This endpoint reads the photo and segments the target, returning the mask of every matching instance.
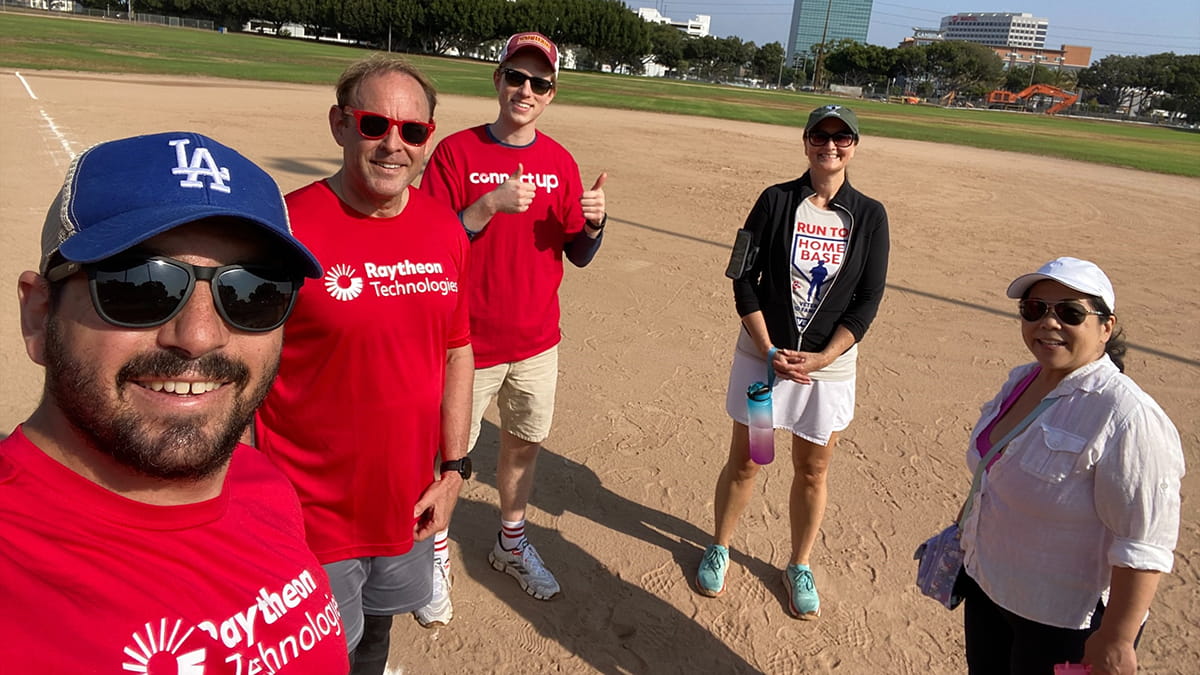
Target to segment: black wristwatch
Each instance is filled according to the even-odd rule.
[[[469,457],[464,457],[460,459],[442,462],[440,466],[441,473],[446,473],[452,471],[458,472],[465,481],[472,476],[472,464]]]

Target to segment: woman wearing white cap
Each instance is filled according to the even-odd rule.
[[[1019,300],[1022,339],[1036,360],[1013,370],[998,395],[983,407],[967,450],[967,465],[973,472],[994,444],[1012,431],[1026,425],[990,459],[962,529],[964,568],[956,588],[963,597],[966,656],[970,674],[1051,675],[1056,662],[1090,663],[1093,675],[1126,675],[1136,672],[1135,646],[1162,573],[1171,571],[1179,527],[1180,483],[1185,466],[1178,432],[1159,406],[1123,372],[1124,340],[1116,324],[1114,291],[1108,277],[1094,263],[1064,256],[1012,281],[1006,295]]]

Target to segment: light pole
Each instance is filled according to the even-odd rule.
[[[823,67],[824,51],[827,34],[832,3],[833,0],[828,0],[827,4],[827,8],[821,41],[818,47],[818,51],[814,68],[813,83],[813,87],[814,91],[818,90],[820,73]]]

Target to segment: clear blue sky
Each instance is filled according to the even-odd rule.
[[[867,42],[890,47],[896,47],[902,38],[912,34],[912,27],[938,27],[942,16],[963,12],[1026,12],[1049,20],[1046,48],[1058,49],[1063,44],[1092,46],[1093,61],[1109,54],[1200,53],[1200,0],[1153,0],[1138,2],[1119,0],[1008,0],[1002,5],[971,0],[874,0]],[[736,36],[759,45],[777,41],[786,48],[793,4],[792,0],[749,0],[744,2],[711,0],[682,1],[664,0],[625,0],[625,4],[634,9],[643,7],[656,8],[662,14],[678,21],[704,14],[711,16],[710,32],[717,37]]]

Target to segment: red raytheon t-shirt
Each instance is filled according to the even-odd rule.
[[[519,360],[541,353],[561,341],[558,290],[563,277],[563,249],[566,242],[582,231],[584,220],[580,199],[583,191],[578,166],[567,150],[548,136],[539,132],[534,142],[522,147],[506,146],[489,137],[486,125],[460,131],[442,140],[433,153],[422,178],[421,190],[460,212],[506,180],[521,164],[524,179],[538,188],[529,210],[519,214],[497,213],[471,243],[470,298],[472,343],[477,369]]]
[[[146,675],[203,675],[269,672],[300,675],[348,672],[349,666],[341,619],[324,571],[305,544],[299,504],[290,484],[257,450],[243,445],[235,449],[220,497],[200,503],[180,506],[154,506],[126,499],[88,480],[49,457],[29,441],[19,426],[0,446],[0,671],[7,673],[142,673]]]
[[[412,188],[402,214],[392,218],[368,218],[342,203],[323,180],[286,196],[294,233],[316,255],[326,273],[323,279],[305,283],[286,329],[278,377],[256,418],[256,443],[292,481],[300,497],[310,545],[322,563],[360,557],[402,555],[412,547],[415,502],[432,481],[441,442],[440,416],[447,351],[470,343],[467,297],[460,289],[467,272],[468,242],[456,214]]]

